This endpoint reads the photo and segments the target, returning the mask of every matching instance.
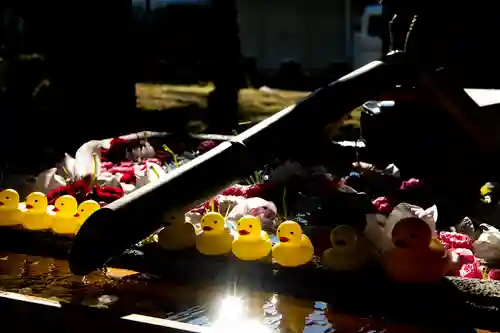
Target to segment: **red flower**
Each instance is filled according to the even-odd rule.
[[[244,188],[243,195],[246,199],[247,198],[259,197],[262,196],[263,192],[266,187],[264,184],[252,184],[254,185],[249,185],[245,190]]]
[[[440,232],[438,236],[439,239],[447,249],[466,249],[473,250],[473,242],[471,238],[467,235],[455,232]]]
[[[91,190],[90,185],[90,181],[85,179],[80,179],[69,185],[73,193],[74,192],[76,194],[80,193],[84,193],[85,194],[90,193]]]
[[[61,196],[68,194],[70,194],[68,192],[69,186],[63,186],[59,187],[48,192],[50,193],[47,194],[48,204],[50,205],[54,205],[55,201]]]
[[[120,180],[120,182],[130,184],[136,184],[137,178],[134,173],[125,173],[127,174],[123,174]]]
[[[222,195],[231,196],[243,196],[245,192],[246,186],[237,184],[226,189],[221,192]]]
[[[218,145],[218,143],[212,140],[206,140],[204,141],[203,141],[198,145],[197,150],[202,154],[214,148]]]
[[[266,189],[268,189],[270,185],[266,183],[262,184],[242,185],[236,184],[226,189],[221,192],[222,195],[231,196],[241,196],[247,198],[260,197]]]
[[[500,280],[500,269],[491,269],[488,273],[488,279],[491,280]]]
[[[207,210],[211,211],[211,201],[214,200],[214,207],[217,212],[221,196],[237,196],[246,198],[259,197],[262,195],[264,190],[271,186],[267,184],[242,185],[237,184],[230,187],[224,190],[218,195],[206,201],[202,204],[197,207],[192,209],[190,212],[195,213],[204,214]]]
[[[105,186],[101,187],[97,184],[94,189],[95,196],[97,196],[97,200],[95,201],[103,201],[107,203],[110,203],[124,196],[124,194],[123,189],[119,187]]]
[[[393,208],[388,198],[386,197],[379,197],[372,201],[372,203],[375,207],[377,212],[381,214],[389,214],[392,212]]]
[[[117,163],[121,161],[125,160],[127,151],[140,146],[139,140],[128,140],[118,137],[111,140],[109,149],[101,148],[101,161],[110,161],[114,163]]]

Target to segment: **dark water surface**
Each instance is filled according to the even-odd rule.
[[[150,279],[146,276],[131,271],[110,269],[106,272],[96,272],[84,277],[69,274],[68,262],[54,259],[17,254],[0,254],[0,290],[41,297],[68,303],[105,308],[112,308],[132,314],[143,314],[197,325],[216,327],[218,332],[244,333],[287,332],[327,333],[331,332],[386,333],[424,332],[410,327],[391,324],[367,318],[358,318],[329,311],[329,305],[323,302],[298,299],[267,292],[246,292],[235,286],[209,286],[203,287]]]

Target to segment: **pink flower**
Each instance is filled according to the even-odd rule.
[[[106,170],[114,166],[115,165],[111,162],[110,162],[105,161],[101,162],[101,168],[106,169]]]
[[[463,278],[474,278],[481,279],[483,278],[483,274],[480,268],[479,263],[477,259],[474,255],[471,250],[462,248],[457,248],[449,250],[458,255],[460,259],[461,268],[458,270],[452,273],[455,276],[459,276]]]
[[[455,232],[440,232],[438,236],[439,239],[447,249],[466,249],[473,250],[473,242],[471,238],[467,235]]]
[[[250,185],[244,190],[243,195],[244,197],[248,198],[257,197],[261,197],[262,194],[266,186],[263,184],[252,184],[254,185]]]
[[[475,263],[477,260],[472,251],[468,249],[458,248],[454,248],[456,249],[451,249],[450,251],[456,254],[460,257],[460,262],[463,264],[468,264]]]
[[[242,185],[240,185],[236,184],[226,189],[221,192],[222,195],[231,196],[241,196],[247,198],[257,197],[261,196],[263,192],[268,186],[269,185],[264,184]]]
[[[472,264],[467,264],[463,265],[461,269],[459,271],[459,276],[463,278],[473,278],[482,279],[483,275],[478,263],[474,263]]]
[[[219,201],[222,195],[218,195],[206,201],[205,202],[189,211],[192,213],[204,214],[208,211],[212,211],[212,200],[213,202],[213,207],[216,212],[218,211],[219,207]]]
[[[412,178],[406,181],[403,181],[400,187],[401,190],[410,190],[418,188],[422,186],[422,181],[418,179],[414,178]]]

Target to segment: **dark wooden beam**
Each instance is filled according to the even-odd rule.
[[[235,0],[212,0],[213,16],[212,48],[211,52],[215,67],[213,74],[213,82],[216,88],[211,94],[209,101],[210,119],[210,132],[229,134],[237,128],[238,116],[238,97],[239,89],[242,85],[244,81],[241,60],[241,55],[239,33],[238,14]]]

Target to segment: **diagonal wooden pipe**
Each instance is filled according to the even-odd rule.
[[[77,274],[86,274],[104,265],[107,260],[148,236],[162,225],[164,214],[177,210],[189,208],[194,202],[208,198],[235,181],[241,179],[274,158],[279,154],[285,156],[294,153],[298,147],[306,142],[310,145],[327,124],[340,121],[345,115],[364,102],[394,87],[401,75],[409,76],[398,65],[402,63],[402,54],[395,53],[388,56],[386,62],[375,61],[314,92],[294,106],[284,109],[246,131],[170,173],[164,179],[144,187],[116,201],[93,214],[81,228],[70,251],[69,261],[71,270]]]

